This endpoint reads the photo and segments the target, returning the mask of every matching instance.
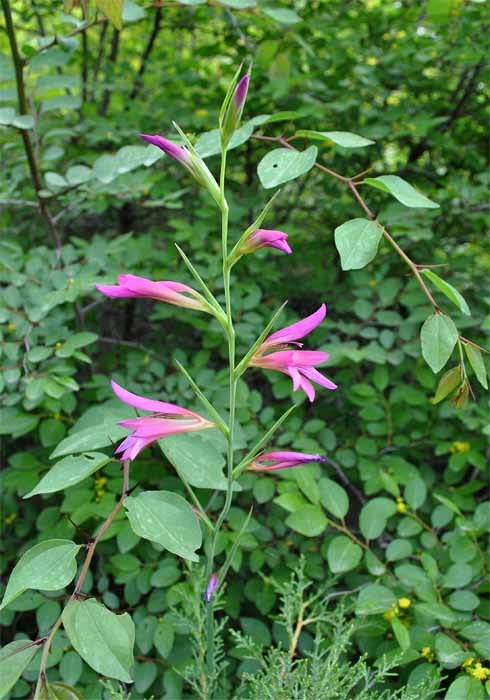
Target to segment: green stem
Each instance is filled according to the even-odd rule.
[[[216,547],[221,528],[231,506],[233,490],[234,434],[236,391],[235,364],[235,333],[233,325],[231,302],[231,267],[228,261],[228,206],[225,196],[226,149],[222,146],[220,178],[220,199],[222,234],[223,281],[224,285],[226,313],[226,332],[228,343],[229,377],[229,416],[227,442],[227,488],[224,506],[218,518],[212,535],[207,558],[206,579],[208,581],[213,572]],[[212,600],[207,604],[206,619],[207,652],[206,659],[208,673],[209,687],[213,686],[213,679],[215,672],[214,647],[214,614]]]

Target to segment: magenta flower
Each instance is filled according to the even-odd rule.
[[[237,119],[240,120],[243,110],[247,96],[250,78],[250,74],[247,74],[242,77],[237,86],[233,98],[233,107],[235,111],[238,116]]]
[[[208,304],[200,294],[189,286],[177,282],[167,281],[154,281],[141,277],[130,274],[123,274],[118,276],[118,285],[95,285],[98,291],[109,297],[144,297],[154,299],[178,306],[213,313]]]
[[[207,189],[216,202],[220,202],[220,193],[219,186],[203,160],[191,146],[189,149],[179,146],[170,140],[158,135],[139,134],[140,138],[159,148],[172,158],[182,164],[188,170],[198,183]]]
[[[120,400],[128,405],[141,410],[151,411],[150,415],[124,420],[117,424],[129,429],[133,432],[123,440],[116,450],[116,454],[121,454],[120,461],[134,460],[140,451],[155,441],[173,434],[202,430],[215,427],[213,423],[194,412],[176,405],[139,396],[126,390],[114,381],[111,382],[113,391]]]
[[[219,586],[219,581],[215,572],[210,577],[204,596],[204,600],[208,603],[211,602],[212,597],[214,592],[216,591]]]
[[[242,245],[239,254],[250,253],[261,248],[268,247],[272,247],[288,254],[292,254],[292,250],[287,242],[288,234],[278,230],[256,229],[246,240]]]
[[[335,384],[317,370],[315,366],[329,359],[329,354],[321,351],[293,350],[289,349],[290,345],[302,347],[302,343],[297,342],[320,324],[326,316],[326,308],[324,303],[317,311],[304,319],[270,335],[259,347],[249,363],[253,366],[280,371],[290,376],[293,381],[293,390],[296,391],[301,388],[311,402],[315,399],[315,390],[312,381],[328,389],[333,390],[337,388]],[[268,352],[277,348],[278,352]]]
[[[313,462],[324,462],[325,458],[318,455],[311,455],[298,452],[284,451],[272,452],[263,454],[257,457],[248,465],[247,469],[253,471],[270,471],[283,469],[292,467],[299,466]]]

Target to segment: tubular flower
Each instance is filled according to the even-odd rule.
[[[287,242],[288,234],[281,231],[276,230],[256,229],[246,240],[242,245],[240,252],[241,254],[250,253],[261,248],[268,247],[272,247],[291,255],[292,250]]]
[[[210,577],[206,590],[204,594],[204,598],[205,602],[210,603],[214,592],[216,591],[219,586],[219,580],[217,575],[214,572]]]
[[[247,95],[250,78],[248,73],[241,78],[236,87],[232,98],[228,106],[224,120],[222,132],[222,136],[224,144],[227,144],[234,132],[239,126]]]
[[[177,282],[167,281],[154,281],[141,277],[130,274],[123,274],[118,276],[118,285],[95,285],[98,291],[109,297],[144,297],[154,299],[178,306],[213,313],[211,309],[205,300],[197,291],[186,285]]]
[[[319,372],[315,366],[329,359],[328,353],[320,351],[293,350],[289,349],[290,344],[302,347],[302,343],[297,342],[320,324],[325,317],[326,313],[325,305],[323,304],[317,311],[304,319],[272,334],[260,346],[249,363],[253,366],[280,371],[290,376],[293,381],[293,390],[296,391],[301,388],[311,402],[315,399],[315,390],[312,381],[330,390],[335,390],[338,386]],[[277,352],[268,352],[277,349]]]
[[[301,466],[313,462],[324,462],[326,459],[318,455],[311,455],[298,452],[284,451],[272,452],[263,454],[257,457],[248,465],[247,469],[253,471],[270,471],[283,469],[297,466]]]
[[[116,454],[121,454],[120,461],[134,460],[141,450],[153,442],[167,436],[183,432],[197,431],[215,427],[213,423],[194,412],[176,405],[139,396],[128,391],[112,380],[111,385],[116,396],[123,402],[132,407],[147,411],[151,411],[151,415],[124,420],[117,424],[131,430],[131,434],[125,438],[116,450]]]
[[[192,148],[190,150],[176,144],[170,140],[158,135],[139,134],[140,137],[149,143],[156,146],[165,152],[169,156],[183,165],[188,170],[198,183],[207,189],[215,200],[219,202],[220,196],[220,191],[215,179],[203,160]]]

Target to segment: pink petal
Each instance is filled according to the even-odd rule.
[[[328,389],[333,390],[337,389],[337,385],[319,372],[319,371],[314,368],[307,367],[309,368],[302,368],[301,370],[302,374],[318,384]]]
[[[301,376],[300,381],[300,385],[310,401],[312,403],[315,397],[315,390],[312,384],[305,377]]]
[[[113,391],[120,400],[129,405],[139,409],[161,413],[191,416],[201,419],[201,417],[191,411],[173,404],[163,402],[156,400],[148,399],[129,392],[112,380],[111,384]]]
[[[116,298],[131,297],[135,297],[139,295],[123,286],[113,285],[102,285],[96,284],[95,286],[97,290],[103,294],[108,297]]]
[[[301,320],[274,333],[267,339],[263,345],[266,346],[286,343],[303,337],[313,330],[322,322],[326,315],[326,308],[324,303],[318,310],[309,316]]]
[[[168,155],[176,160],[181,162],[185,165],[190,165],[190,157],[188,151],[170,140],[158,135],[153,135],[139,134],[140,137],[149,143],[156,146],[162,150]]]

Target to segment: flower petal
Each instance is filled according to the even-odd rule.
[[[162,413],[191,416],[202,420],[201,416],[191,411],[173,404],[150,399],[136,395],[126,390],[113,380],[111,382],[112,389],[118,398],[125,403],[138,409]]]
[[[322,322],[326,315],[326,307],[323,303],[318,310],[309,316],[301,320],[274,333],[266,339],[263,346],[267,346],[285,343],[302,338],[313,330]]]
[[[334,390],[338,388],[336,384],[326,377],[313,367],[301,368],[302,374],[318,384],[330,390]]]

